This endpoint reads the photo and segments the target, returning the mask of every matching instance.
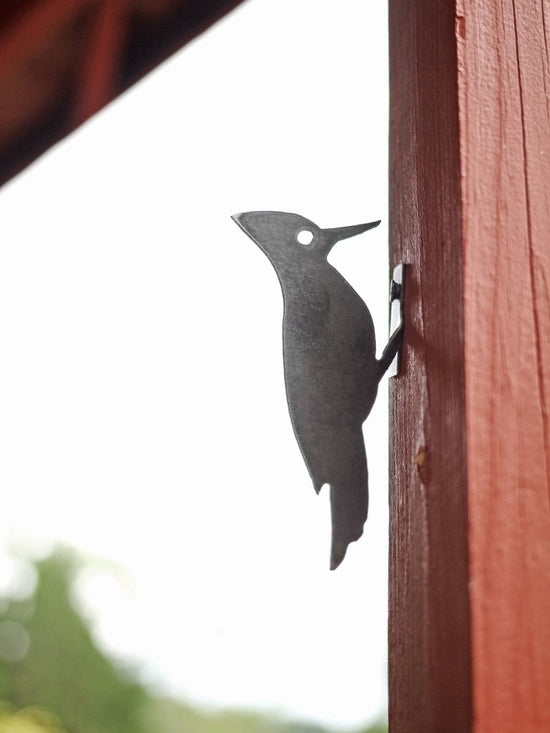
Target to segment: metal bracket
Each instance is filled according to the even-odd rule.
[[[406,272],[407,268],[406,264],[401,263],[394,267],[390,284],[390,296],[389,300],[390,310],[390,329],[389,327],[390,339],[400,329],[404,329],[404,305]],[[398,376],[401,371],[402,343],[388,370],[388,376],[393,377]]]

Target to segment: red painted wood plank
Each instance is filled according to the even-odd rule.
[[[454,3],[446,0],[390,0],[390,236],[392,265],[402,261],[409,263],[406,296],[406,323],[403,373],[391,384],[392,445],[390,455],[390,538],[389,719],[391,733],[467,733],[471,728],[471,684],[466,501],[467,497],[463,352],[462,250],[457,77]]]
[[[478,0],[475,4],[461,1],[458,6],[460,104],[465,293],[465,344],[473,663],[475,731],[550,731],[550,509],[549,505],[550,427],[550,130],[549,1]]]

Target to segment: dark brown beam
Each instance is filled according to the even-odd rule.
[[[101,109],[117,95],[117,75],[123,53],[123,46],[129,25],[130,0],[102,0],[95,10],[93,17],[89,25],[89,34],[87,48],[77,86],[74,116],[74,125],[79,125]]]
[[[134,0],[125,0],[127,10],[123,12],[118,2],[94,0],[21,0],[16,4],[10,2],[0,10],[0,186],[101,107],[123,92],[188,42],[239,4],[243,0],[164,0],[148,10]],[[90,44],[86,53],[86,38]],[[185,89],[177,91],[185,96]]]
[[[2,27],[0,31],[0,82],[15,71],[18,66],[28,64],[39,52],[44,45],[57,35],[62,27],[72,25],[76,17],[87,7],[94,4],[98,0],[42,0],[33,4],[24,3],[24,11],[19,15],[11,17],[11,21]]]

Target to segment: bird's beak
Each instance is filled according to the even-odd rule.
[[[323,230],[331,244],[331,245],[341,240],[355,236],[378,226],[382,222],[378,221],[357,225],[328,229]]]
[[[316,247],[316,251],[325,257],[327,257],[333,246],[338,241],[352,237],[369,230],[379,225],[381,220],[373,222],[345,227],[326,229],[322,229],[322,239]]]

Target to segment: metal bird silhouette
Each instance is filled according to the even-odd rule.
[[[293,428],[316,492],[329,483],[332,525],[331,570],[342,562],[349,544],[361,537],[368,510],[368,473],[362,426],[374,403],[380,379],[391,363],[401,344],[401,328],[393,334],[381,358],[377,359],[373,321],[365,303],[338,271],[327,262],[327,255],[337,241],[362,233],[378,225],[379,221],[360,225],[324,230],[302,216],[285,212],[258,211],[238,214],[232,217],[269,258],[279,278],[284,299],[283,346],[286,393]]]

